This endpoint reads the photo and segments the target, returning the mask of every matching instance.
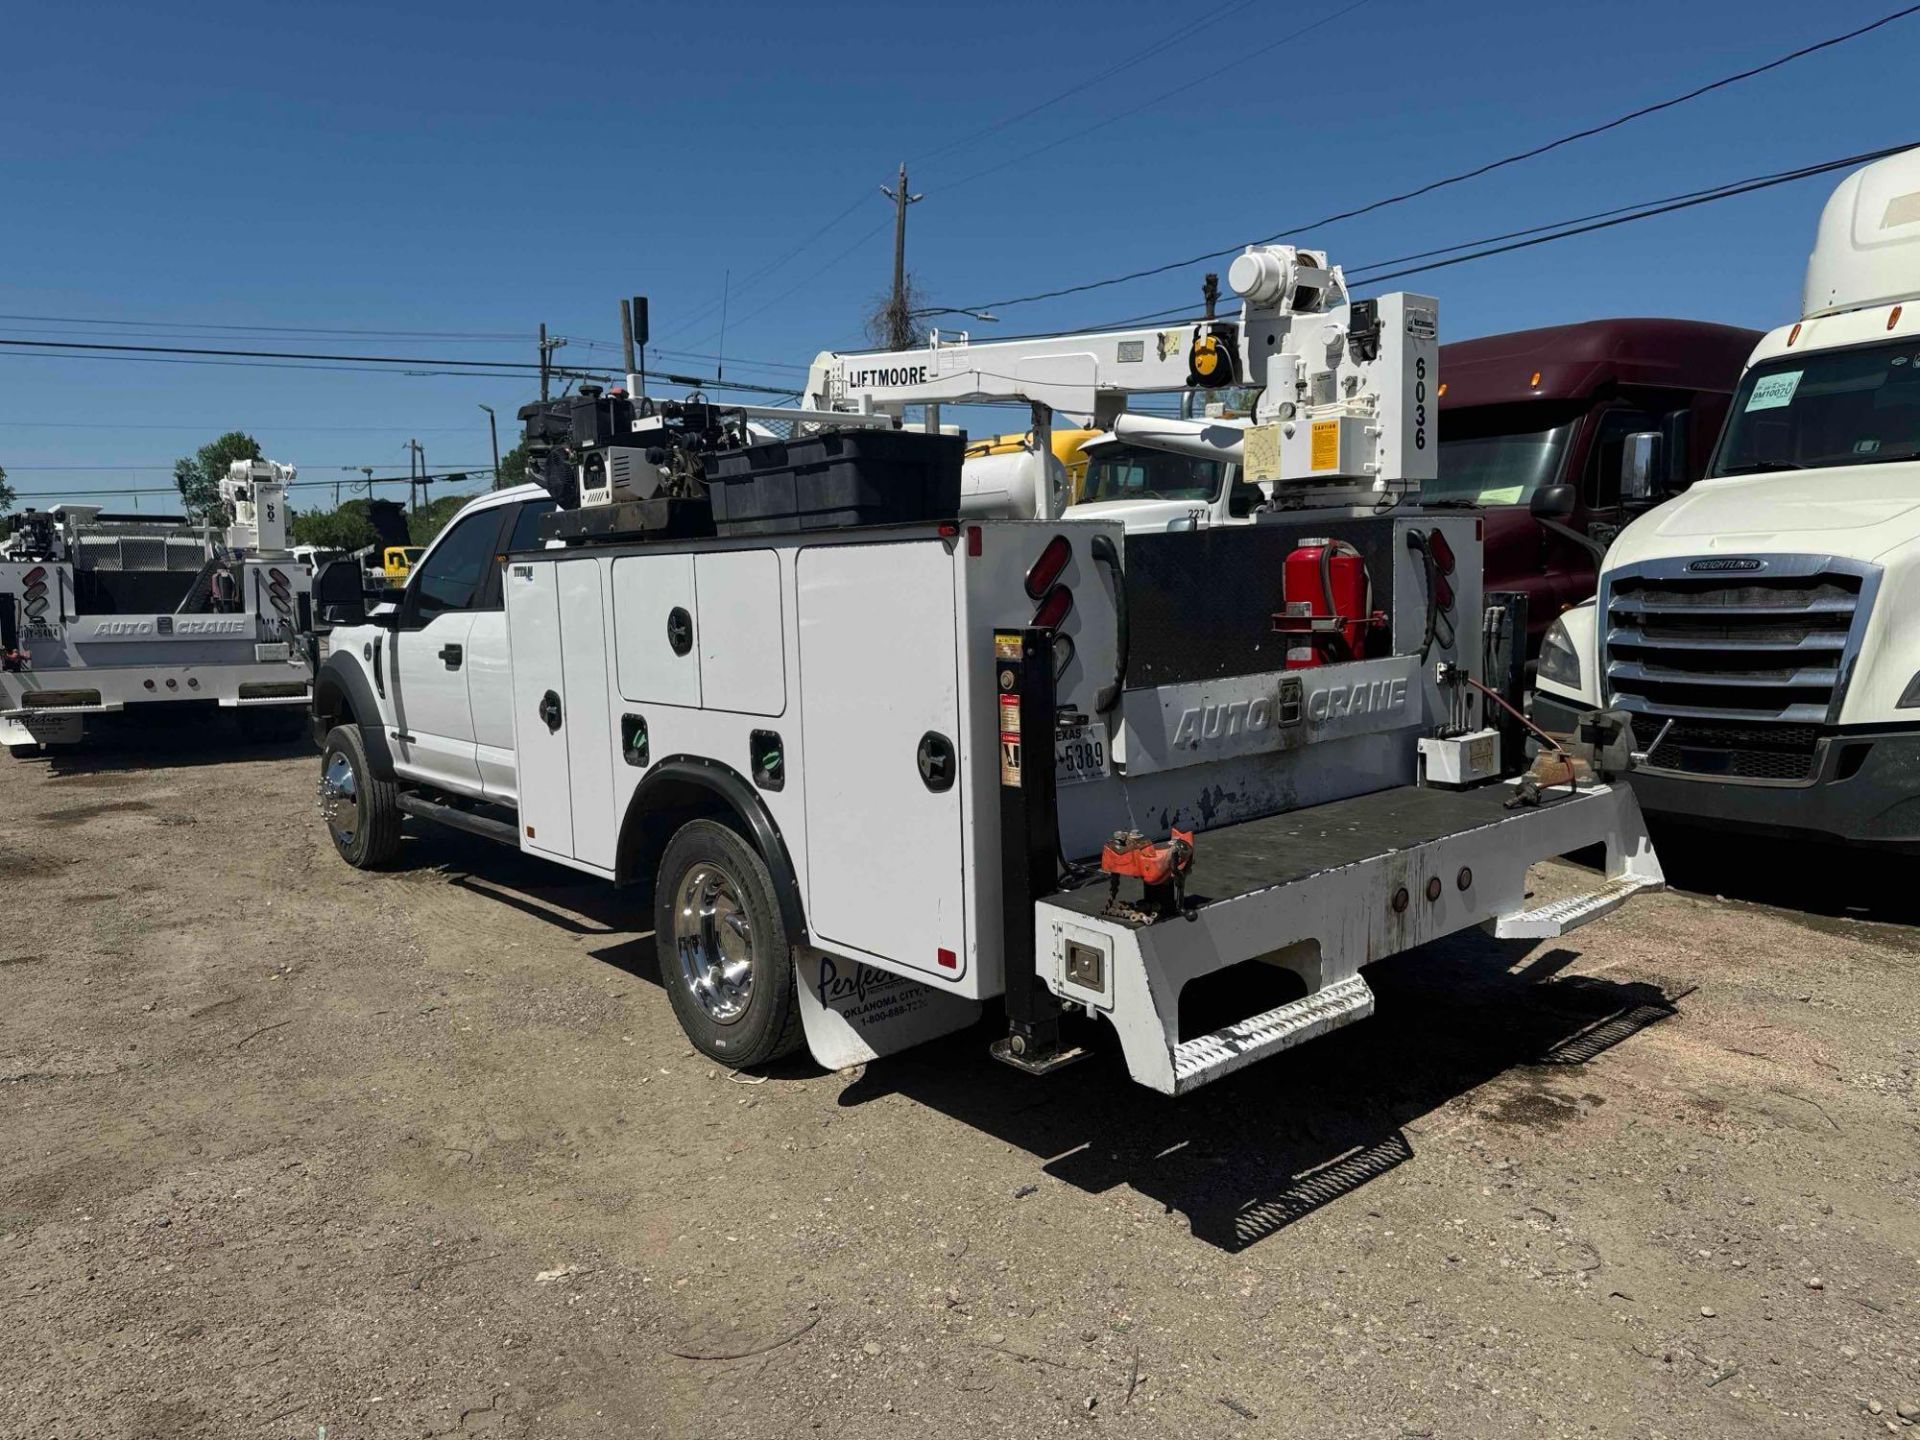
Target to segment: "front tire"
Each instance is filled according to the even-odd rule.
[[[391,862],[399,850],[401,817],[397,805],[397,788],[391,778],[379,775],[370,761],[359,726],[345,723],[329,731],[323,752],[318,804],[337,852],[353,867],[373,870]]]
[[[662,980],[683,1031],[702,1054],[736,1068],[762,1064],[793,1052],[802,1041],[790,941],[766,864],[754,848],[726,825],[705,819],[688,822],[668,842],[657,876],[654,927]]]

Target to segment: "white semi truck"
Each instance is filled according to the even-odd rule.
[[[295,468],[264,460],[235,462],[218,488],[229,522],[223,527],[176,518],[107,513],[95,506],[65,505],[19,515],[0,553],[0,740],[16,758],[80,741],[89,722],[158,707],[202,706],[235,714],[244,733],[259,737],[294,734],[311,697],[311,663],[301,642],[313,572],[286,549],[285,491]]]
[[[1682,823],[1897,847],[1920,843],[1920,635],[1911,622],[1920,601],[1920,149],[1883,159],[1845,178],[1826,203],[1808,264],[1800,318],[1765,335],[1751,355],[1706,477],[1626,527],[1609,549],[1595,601],[1565,613],[1544,637],[1532,714],[1545,730],[1566,733],[1577,715],[1601,705],[1629,713],[1644,761],[1633,778],[1643,806]],[[1642,472],[1658,472],[1660,435],[1629,436],[1628,451]]]
[[[314,696],[320,810],[340,856],[361,868],[395,861],[406,816],[462,829],[641,892],[676,1019],[703,1054],[739,1066],[805,1045],[826,1066],[855,1064],[972,1023],[989,1001],[1006,1007],[999,1057],[1036,1072],[1075,1057],[1086,1017],[1110,1021],[1135,1080],[1177,1094],[1372,1012],[1365,965],[1474,924],[1514,937],[1564,934],[1661,879],[1614,743],[1588,752],[1595,771],[1548,790],[1501,782],[1498,739],[1486,725],[1478,525],[1471,515],[1380,504],[1411,489],[1429,441],[1414,393],[1432,382],[1435,303],[1401,296],[1357,330],[1314,336],[1320,364],[1393,362],[1373,414],[1301,413],[1296,386],[1320,381],[1265,365],[1284,287],[1259,287],[1238,324],[1201,335],[1247,383],[1292,397],[1248,443],[1270,446],[1279,484],[1316,502],[1247,526],[1134,535],[1114,521],[963,517],[957,439],[905,432],[871,403],[783,412],[793,438],[742,446],[745,411],[598,395],[529,410],[542,484],[491,494],[465,508],[427,550],[399,601],[368,610],[352,570],[330,566],[315,585],[319,623],[333,626]],[[1114,376],[1045,344],[980,382],[1033,403],[1043,448],[1050,406],[1078,407],[1092,389],[1168,388],[1149,346]],[[1530,906],[1528,866],[1594,844],[1605,848],[1606,872],[1590,893]],[[978,382],[948,377],[942,398],[963,402]]]

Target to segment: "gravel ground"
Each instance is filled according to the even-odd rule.
[[[795,1062],[764,1076],[730,1076],[690,1051],[671,1018],[640,916],[598,883],[462,837],[416,833],[395,872],[362,876],[337,861],[313,812],[311,753],[199,751],[183,740],[0,766],[0,871],[9,879],[0,975],[0,1426],[4,1437],[889,1436],[1873,1436],[1920,1417],[1920,939],[1904,874],[1850,862],[1802,875],[1806,855],[1680,837],[1664,853],[1683,884],[1561,942],[1519,947],[1474,934],[1375,966],[1376,1017],[1175,1103],[1131,1086],[1112,1050],[1044,1081],[995,1067],[979,1031],[846,1075]],[[1578,878],[1549,866],[1543,890]]]

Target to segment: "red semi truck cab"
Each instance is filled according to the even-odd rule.
[[[1439,480],[1424,491],[1426,500],[1477,504],[1485,509],[1485,590],[1520,591],[1528,596],[1530,655],[1555,616],[1595,594],[1598,560],[1594,552],[1547,523],[1552,519],[1604,547],[1639,512],[1681,491],[1705,470],[1736,383],[1761,333],[1708,322],[1629,318],[1540,328],[1454,342],[1441,347]],[[1660,435],[1651,493],[1638,501],[1622,497],[1621,475],[1628,436]]]

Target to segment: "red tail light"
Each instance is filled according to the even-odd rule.
[[[23,584],[30,586],[43,582],[47,573],[44,566],[36,566],[23,577]]]
[[[1433,558],[1440,573],[1449,576],[1454,573],[1456,562],[1455,556],[1442,531],[1436,528],[1429,532],[1428,541]]]
[[[1035,627],[1057,630],[1071,612],[1073,603],[1071,589],[1061,584],[1048,591],[1036,610],[1033,621]]]
[[[966,528],[967,552],[970,558],[979,558],[983,552],[983,535],[981,527],[977,525],[971,525]]]
[[[1063,534],[1052,538],[1028,572],[1025,579],[1026,592],[1029,598],[1038,601],[1049,592],[1064,571],[1071,558],[1071,545]]]
[[[1435,602],[1439,610],[1448,613],[1453,611],[1455,603],[1455,593],[1450,583],[1443,574],[1435,577]]]

